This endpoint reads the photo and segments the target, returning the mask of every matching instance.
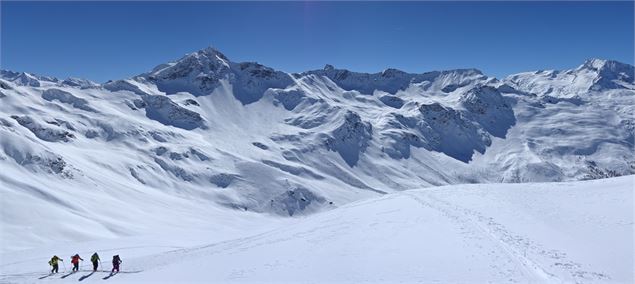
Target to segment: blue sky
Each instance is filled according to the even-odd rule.
[[[542,69],[561,69],[575,67],[590,57],[612,59],[632,64],[634,53],[633,2],[332,2],[18,2],[1,1],[1,35],[0,66],[5,69],[62,77],[75,76],[103,82],[109,79],[119,79],[142,73],[161,63],[180,58],[184,54],[212,45],[234,61],[255,61],[290,73],[321,68],[328,63],[340,68],[368,72],[377,72],[389,67],[417,73],[434,70],[475,67],[490,75],[501,77],[512,73]]]

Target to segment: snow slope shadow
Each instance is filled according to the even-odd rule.
[[[159,122],[165,125],[169,125],[188,130],[191,130],[199,127],[204,128],[204,121],[200,114],[182,107],[175,103],[169,98],[166,96],[152,95],[144,97],[146,112],[146,116],[151,119]]]
[[[109,275],[101,279],[106,280],[107,280],[116,275],[117,274],[119,273],[110,273]]]
[[[123,274],[134,274],[142,272],[141,270],[138,270],[134,271],[126,271],[110,272],[108,276],[102,278],[103,280],[107,280],[113,277],[118,274],[122,273]],[[104,272],[109,272],[107,271],[106,271]]]
[[[70,272],[60,277],[62,279],[64,279],[74,274],[76,272]]]
[[[473,118],[480,126],[493,136],[500,138],[505,138],[509,129],[516,124],[516,119],[512,108],[501,94],[496,88],[488,86],[479,86],[468,91],[460,100],[461,103],[469,112],[465,115]]]
[[[354,167],[358,162],[360,154],[369,146],[369,142],[372,138],[372,124],[362,121],[360,117],[356,112],[348,111],[345,116],[343,124],[332,132],[333,137],[329,137],[326,141],[327,149],[338,152],[343,159],[350,167]]]
[[[85,275],[84,275],[78,279],[78,281],[82,281],[91,276],[95,273],[93,272],[90,273]]]
[[[483,155],[492,142],[492,137],[505,139],[509,130],[516,124],[516,119],[513,109],[510,104],[497,89],[489,86],[480,86],[467,90],[459,99],[460,106],[450,106],[437,102],[420,104],[417,112],[412,115],[394,113],[389,117],[390,125],[395,126],[381,131],[381,140],[385,141],[384,151],[393,158],[397,159],[410,157],[410,146],[439,152],[468,164],[476,151]]]
[[[52,273],[50,274],[48,274],[38,278],[38,279],[43,280],[41,279],[45,279],[55,274]]]

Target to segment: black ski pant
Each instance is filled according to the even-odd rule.
[[[93,266],[93,271],[97,271],[98,265],[98,261],[94,261],[92,262]]]
[[[113,268],[111,272],[115,272],[115,271],[119,272],[119,263],[113,263]]]
[[[79,262],[77,263],[72,264],[74,265],[74,266],[72,270],[73,271],[78,271],[79,269]]]
[[[53,269],[52,267],[51,273],[58,273],[58,268],[59,270],[58,264],[56,264],[52,265]]]

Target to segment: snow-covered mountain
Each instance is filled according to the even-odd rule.
[[[101,84],[76,78],[64,80],[2,70],[0,82],[0,174],[3,212],[2,217],[4,249],[18,249],[65,238],[87,241],[96,237],[129,235],[174,225],[183,219],[163,219],[164,214],[177,214],[195,224],[205,223],[216,210],[267,212],[287,216],[330,209],[360,199],[391,192],[446,184],[561,181],[604,178],[635,173],[634,134],[635,88],[633,66],[613,61],[593,59],[572,70],[520,73],[499,81],[473,68],[412,74],[393,69],[371,74],[354,72],[327,65],[324,69],[291,74],[251,62],[235,63],[214,48],[206,48],[129,79],[111,81]],[[53,224],[70,220],[83,226],[56,228]],[[129,227],[129,215],[144,221]],[[24,234],[24,222],[32,224]]]

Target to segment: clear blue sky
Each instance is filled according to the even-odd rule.
[[[142,73],[161,63],[180,58],[184,54],[212,45],[235,61],[255,61],[289,73],[322,68],[326,63],[356,71],[375,72],[391,67],[411,72],[473,67],[498,77],[521,71],[572,68],[591,57],[613,59],[632,64],[634,55],[634,29],[633,2],[333,2],[18,2],[1,1],[1,68],[59,77],[76,76],[101,82],[111,79],[119,79]]]

